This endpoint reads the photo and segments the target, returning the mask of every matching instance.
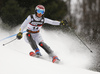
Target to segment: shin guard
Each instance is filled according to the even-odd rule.
[[[27,38],[33,50],[37,49],[38,48],[36,43],[33,39],[30,33],[25,34],[27,35]]]
[[[53,53],[53,52],[49,46],[45,43],[44,42],[40,42],[39,44],[49,55]]]

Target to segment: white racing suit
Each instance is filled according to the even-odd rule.
[[[41,36],[40,32],[39,32],[43,24],[45,23],[53,25],[60,25],[60,22],[59,21],[55,21],[44,17],[39,17],[41,18],[38,17],[34,14],[31,15],[30,14],[22,24],[20,28],[20,32],[23,32],[24,28],[27,27],[27,32],[28,32],[25,37],[25,41],[29,43],[34,51],[37,47],[38,49],[37,44],[39,44],[51,57],[55,56],[55,55],[49,46],[45,43],[44,42]]]

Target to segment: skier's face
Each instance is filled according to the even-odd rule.
[[[37,16],[40,17],[43,15],[41,13],[37,13]]]

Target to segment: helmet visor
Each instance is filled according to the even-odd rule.
[[[42,10],[37,10],[37,14],[38,13],[44,14],[44,11]]]

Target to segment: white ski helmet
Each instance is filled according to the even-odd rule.
[[[35,14],[40,13],[43,15],[45,12],[45,7],[42,5],[37,5],[35,8]]]

